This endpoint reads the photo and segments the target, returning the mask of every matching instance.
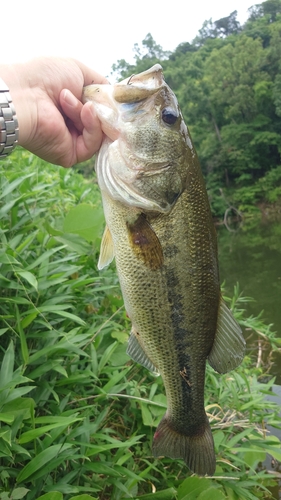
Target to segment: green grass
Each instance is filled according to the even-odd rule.
[[[278,479],[260,467],[267,453],[281,461],[280,441],[266,432],[266,423],[280,428],[277,405],[264,399],[271,391],[274,380],[263,381],[261,368],[256,368],[252,357],[247,356],[239,369],[221,377],[208,367],[206,383],[206,406],[213,430],[217,457],[217,469],[214,478],[200,478],[191,475],[183,462],[165,458],[157,460],[151,456],[151,442],[154,431],[165,410],[166,403],[162,381],[131,361],[125,353],[130,325],[125,313],[114,265],[100,274],[97,269],[97,258],[104,224],[99,191],[93,178],[84,179],[75,169],[67,170],[47,164],[19,148],[5,161],[0,163],[0,361],[0,500],[24,499],[59,500],[116,500],[128,498],[144,500],[265,499],[271,497],[269,489]],[[242,298],[237,287],[231,304],[240,323],[246,328],[258,331],[274,350],[279,347],[278,341],[261,318],[245,318]]]

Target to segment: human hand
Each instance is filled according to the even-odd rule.
[[[0,66],[0,75],[8,86],[15,107],[19,125],[19,144],[45,160],[66,167],[87,160],[99,149],[102,138],[102,133],[100,123],[94,111],[93,105],[89,102],[83,105],[81,101],[83,86],[93,83],[109,83],[104,77],[77,60],[65,58],[43,57],[26,63],[7,66]]]

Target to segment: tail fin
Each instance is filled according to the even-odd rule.
[[[207,417],[204,432],[196,435],[186,435],[176,432],[169,423],[165,414],[157,428],[154,435],[152,451],[155,457],[158,457],[162,455],[172,458],[179,458],[184,460],[189,468],[195,473],[201,476],[214,474],[216,466],[216,460],[214,450],[214,444],[211,429]]]

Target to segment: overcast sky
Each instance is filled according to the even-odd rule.
[[[123,58],[133,63],[133,43],[140,43],[150,31],[156,42],[162,46],[164,50],[174,50],[178,44],[195,38],[204,21],[212,18],[213,21],[229,15],[233,10],[238,10],[238,19],[241,24],[248,18],[247,9],[259,1],[250,0],[124,0],[14,0],[10,2],[4,2],[1,8],[1,63],[23,62],[36,56],[46,55],[69,56],[77,58],[103,74],[109,76],[112,64]]]

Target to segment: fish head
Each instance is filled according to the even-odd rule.
[[[191,164],[195,153],[175,95],[164,80],[162,67],[158,64],[141,73],[130,77],[114,85],[91,85],[84,88],[83,100],[93,102],[97,114],[101,122],[102,129],[106,137],[101,148],[96,168],[101,189],[107,190],[110,196],[130,206],[138,207],[144,210],[168,213],[184,189],[187,181],[187,164]]]

